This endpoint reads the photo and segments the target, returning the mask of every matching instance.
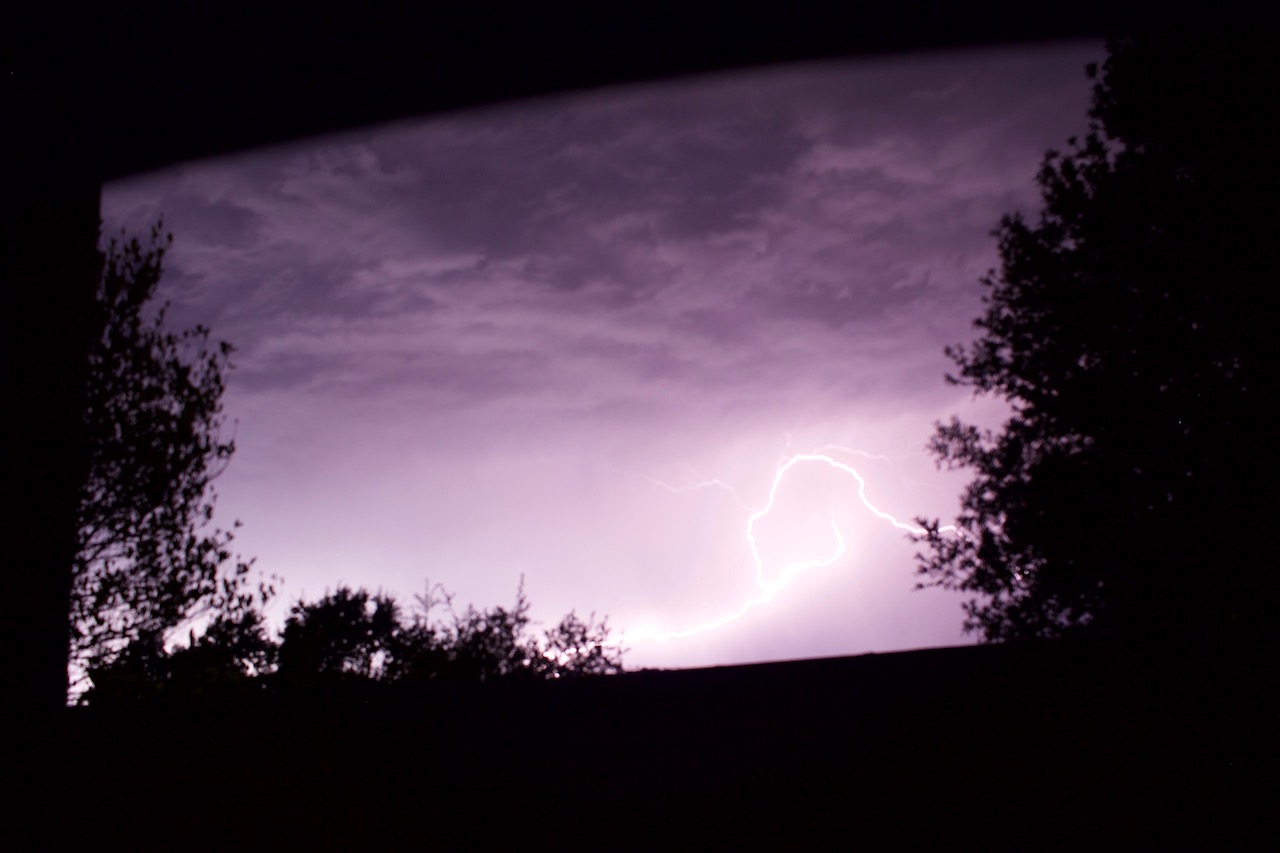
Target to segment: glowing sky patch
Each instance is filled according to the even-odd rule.
[[[810,453],[792,454],[778,460],[765,505],[752,511],[730,485],[719,479],[702,480],[691,485],[674,486],[649,478],[654,484],[676,493],[690,489],[719,488],[726,490],[737,504],[748,511],[744,539],[754,570],[755,583],[761,592],[728,614],[686,628],[663,630],[650,626],[624,631],[624,638],[631,642],[679,640],[718,629],[745,616],[752,608],[771,603],[797,575],[810,570],[827,568],[836,564],[847,552],[846,541],[833,507],[827,518],[835,548],[827,557],[787,560],[773,576],[767,576],[766,562],[761,554],[756,532],[757,524],[773,512],[778,503],[778,492],[789,472],[801,465],[821,465],[847,476],[856,482],[857,497],[866,510],[892,527],[910,534],[923,534],[925,530],[916,524],[904,522],[873,505],[866,494],[867,482],[855,468],[820,451],[838,450],[872,459],[892,461],[889,455],[830,445],[826,445]],[[941,526],[941,532],[956,532],[955,525]]]

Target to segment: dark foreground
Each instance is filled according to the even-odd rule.
[[[1264,849],[1274,847],[1280,787],[1274,659],[1047,646],[964,648],[680,672],[642,672],[598,680],[444,692],[390,702],[274,703],[253,709],[158,710],[130,717],[74,708],[62,719],[55,773],[26,792],[45,791],[29,815],[49,833],[33,850],[89,845],[103,849],[459,849],[561,846],[573,849],[920,849]]]

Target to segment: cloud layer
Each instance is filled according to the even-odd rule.
[[[481,604],[510,599],[519,573],[547,618],[573,607],[609,611],[618,625],[643,618],[668,624],[735,609],[751,592],[743,509],[724,488],[674,492],[664,487],[719,477],[749,506],[762,505],[779,453],[832,443],[897,455],[890,462],[861,458],[896,515],[948,514],[960,481],[938,475],[920,451],[935,421],[968,401],[943,383],[943,344],[970,338],[983,274],[995,261],[991,230],[1004,213],[1037,207],[1033,175],[1045,150],[1084,130],[1088,90],[1082,66],[1102,53],[1098,44],[1071,44],[985,54],[947,54],[777,69],[544,99],[195,164],[109,186],[103,196],[107,223],[139,228],[161,213],[176,237],[165,286],[176,322],[204,322],[239,348],[226,406],[238,422],[239,453],[223,484],[220,512],[246,521],[242,542],[264,567],[285,574],[289,594],[317,594],[340,578],[411,592],[429,575]],[[950,596],[912,594],[911,548],[897,531],[877,528],[846,501],[848,484],[818,473],[793,485],[795,507],[821,492],[861,538],[844,561],[712,637],[634,650],[635,663],[673,665],[854,652],[958,641],[959,612]]]

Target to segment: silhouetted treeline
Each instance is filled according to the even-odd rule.
[[[534,631],[522,583],[513,606],[455,611],[452,597],[437,585],[415,599],[415,606],[407,612],[392,595],[343,586],[314,602],[296,602],[279,634],[269,635],[261,610],[247,609],[232,617],[217,615],[200,635],[191,629],[186,642],[166,645],[162,633],[150,633],[128,644],[112,662],[89,670],[92,685],[80,700],[94,706],[251,700],[255,698],[302,696],[312,699],[369,698],[403,694],[435,684],[482,684],[496,681],[547,680],[621,673],[623,649],[612,639],[606,620],[584,619],[572,612],[541,634]]]

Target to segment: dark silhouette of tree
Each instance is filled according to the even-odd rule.
[[[163,257],[172,240],[156,224],[145,247],[137,238],[112,240],[102,252],[85,414],[91,452],[89,473],[82,489],[78,517],[79,552],[73,566],[69,640],[73,665],[100,670],[132,642],[154,645],[191,618],[210,612],[221,614],[216,630],[243,623],[255,600],[263,603],[273,591],[264,583],[254,592],[248,584],[249,563],[237,560],[227,572],[222,569],[230,560],[230,532],[210,528],[215,497],[210,485],[234,452],[234,442],[221,439],[223,378],[232,348],[225,342],[212,346],[204,326],[177,333],[166,329],[166,307],[149,308],[163,272]],[[128,658],[137,661],[149,660],[155,650],[138,648]]]
[[[416,598],[418,606],[411,623],[402,626],[389,648],[385,673],[389,680],[420,683],[434,680],[473,683],[516,678],[557,679],[568,676],[605,675],[621,673],[623,650],[612,640],[606,620],[595,621],[594,614],[585,622],[572,611],[540,638],[531,633],[530,604],[524,592],[522,578],[513,608],[495,607],[483,611],[470,605],[460,614],[453,609],[452,596],[437,585]],[[440,608],[449,614],[443,621],[431,615]]]
[[[622,671],[621,649],[611,641],[607,620],[596,621],[594,612],[585,621],[572,611],[546,632],[545,639],[544,657],[549,663],[549,678],[607,675],[613,675]]]
[[[514,606],[454,611],[452,596],[437,585],[417,598],[418,609],[408,617],[393,596],[344,586],[314,602],[295,602],[277,641],[266,636],[261,609],[246,605],[219,613],[200,636],[190,630],[188,643],[166,646],[163,630],[141,633],[108,662],[89,670],[93,685],[83,699],[90,705],[201,701],[269,695],[341,700],[390,695],[395,688],[547,680],[621,673],[623,649],[612,639],[606,621],[569,614],[541,637],[535,636],[522,581]]]
[[[334,592],[311,604],[300,602],[294,605],[284,627],[279,652],[279,670],[282,679],[332,678],[347,675],[376,679],[381,673],[382,659],[389,652],[400,629],[399,608],[393,597],[341,586]]]
[[[82,698],[83,703],[95,706],[128,705],[151,702],[181,702],[242,699],[252,694],[261,694],[263,685],[255,677],[275,669],[278,648],[266,634],[261,612],[256,609],[247,609],[235,615],[218,614],[201,635],[190,630],[188,644],[166,649],[164,633],[146,633],[131,641],[108,663],[91,668],[88,673],[92,683]]]
[[[955,419],[939,425],[930,445],[940,464],[974,469],[953,537],[926,520],[920,564],[925,583],[969,592],[966,627],[989,641],[1086,633],[1168,636],[1169,632],[1258,637],[1274,631],[1275,572],[1256,523],[1270,518],[1273,498],[1254,487],[1270,480],[1274,428],[1275,356],[1268,305],[1278,277],[1272,233],[1277,217],[1276,99],[1262,82],[1270,78],[1271,47],[1206,32],[1188,39],[1169,36],[1111,41],[1103,68],[1088,68],[1095,81],[1088,134],[1063,153],[1048,152],[1038,177],[1044,205],[1037,222],[1007,215],[997,230],[1001,267],[988,275],[978,341],[946,349],[960,371],[946,379],[1007,400],[1013,412],[1001,430],[992,433]]]
[[[466,681],[483,682],[503,678],[541,675],[546,669],[539,644],[526,633],[531,620],[528,614],[529,604],[521,582],[513,608],[496,607],[486,610],[479,610],[469,605],[464,613],[455,616],[453,623],[444,633],[451,653],[450,664],[456,678]]]

